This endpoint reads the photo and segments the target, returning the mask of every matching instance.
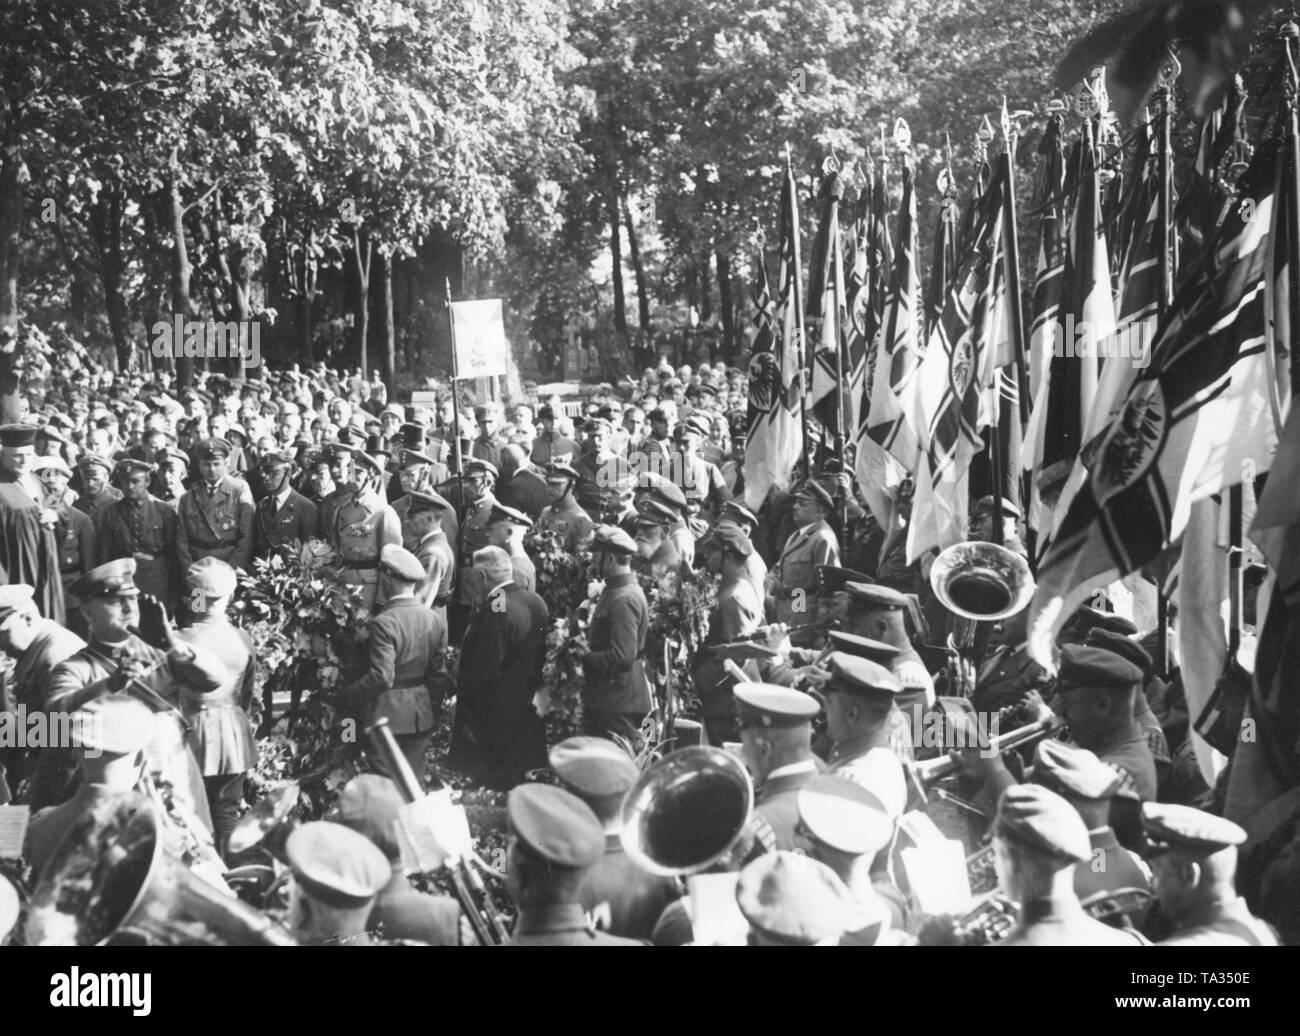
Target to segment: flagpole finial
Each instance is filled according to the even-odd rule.
[[[1171,89],[1181,73],[1182,67],[1175,50],[1171,47],[1167,49],[1166,56],[1160,68],[1158,75],[1159,85],[1166,90]]]
[[[905,119],[898,117],[895,122],[893,134],[894,145],[900,152],[910,152],[912,145],[912,135],[908,124]]]

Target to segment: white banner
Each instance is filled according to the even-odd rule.
[[[460,379],[506,375],[508,346],[504,331],[501,299],[485,299],[456,302],[451,303],[453,336],[457,367],[456,376]]]

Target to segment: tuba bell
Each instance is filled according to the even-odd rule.
[[[27,945],[65,945],[84,946],[114,944],[181,945],[297,945],[292,936],[271,918],[191,873],[170,843],[152,802],[137,792],[125,792],[98,802],[68,829],[46,865],[31,898],[25,932]]]
[[[993,543],[978,541],[966,541],[947,548],[934,561],[930,574],[931,587],[941,603],[956,615],[978,622],[1000,621],[1023,610],[1033,596],[1035,583],[1026,560],[1014,551]]]
[[[657,876],[680,877],[704,871],[732,850],[747,826],[754,799],[753,783],[741,760],[725,750],[709,746],[694,746],[673,752],[645,771],[623,799],[621,841],[630,859],[641,868]]]

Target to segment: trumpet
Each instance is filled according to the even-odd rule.
[[[1063,730],[1066,724],[1060,717],[1051,716],[1045,719],[1036,721],[990,739],[987,746],[980,746],[981,751],[1000,755],[1036,742]],[[923,798],[933,784],[955,773],[960,768],[959,757],[956,751],[950,751],[946,755],[933,759],[908,763],[908,776]]]
[[[444,866],[451,880],[456,897],[482,945],[502,945],[509,939],[509,935],[480,876],[474,869],[469,858],[448,858]],[[366,729],[373,747],[407,803],[414,803],[424,798],[425,793],[417,776],[401,752],[385,717]],[[475,894],[482,900],[482,905],[475,899]]]
[[[1017,921],[1016,907],[998,890],[994,890],[977,898],[971,908],[964,914],[954,919],[955,924],[952,935],[961,945],[990,945],[1006,939],[1015,928]]]

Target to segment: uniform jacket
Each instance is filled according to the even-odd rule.
[[[676,884],[672,879],[651,875],[634,864],[627,855],[617,834],[606,836],[606,853],[585,874],[579,895],[581,905],[599,930],[617,936],[640,940],[650,940],[659,917],[667,905],[677,898]]]
[[[530,592],[536,592],[536,567],[532,560],[525,554],[511,555],[513,580],[517,586]]]
[[[542,511],[547,505],[548,498],[546,482],[536,471],[530,468],[520,468],[510,480],[496,487],[495,496],[500,503],[523,512],[536,522]]]
[[[456,571],[455,558],[445,533],[438,529],[426,535],[415,545],[414,553],[426,571],[425,580],[416,588],[416,597],[431,607],[444,609],[451,595]]]
[[[1046,901],[1037,901],[1024,905],[1020,922],[1008,938],[997,944],[1001,946],[1091,946],[1095,945],[1134,946],[1147,945],[1146,940],[1136,933],[1110,927],[1089,917],[1076,905],[1062,909]]]
[[[787,541],[780,556],[768,575],[769,592],[776,602],[778,620],[794,625],[813,621],[811,613],[814,607],[818,588],[816,570],[821,565],[839,566],[839,551],[834,532],[824,520],[819,520],[793,533]],[[798,590],[804,591],[801,595],[794,593]],[[802,600],[803,610],[798,609]]]
[[[275,548],[295,543],[301,544],[320,536],[319,513],[317,505],[290,487],[289,493],[282,507],[277,507],[274,497],[267,496],[257,503],[255,511],[255,548],[257,556],[265,557]]]
[[[547,506],[542,512],[538,521],[539,530],[554,532],[561,536],[563,549],[569,553],[575,554],[584,548],[594,529],[594,524],[590,516],[570,496],[568,504]]]
[[[488,461],[499,469],[501,449],[509,443],[502,437],[495,434],[491,436],[478,435],[472,442],[470,453],[471,458]]]
[[[797,798],[798,791],[818,778],[821,769],[814,758],[803,771],[780,775],[765,781],[757,796],[755,807],[755,812],[767,821],[776,839],[776,850],[794,851],[796,847],[795,832],[799,822]]]
[[[179,521],[175,510],[155,498],[150,497],[138,503],[123,498],[101,512],[95,535],[97,565],[120,558],[133,557],[137,562],[135,582],[142,592],[156,596],[174,610],[180,582],[178,564]]]
[[[15,704],[24,704],[31,710],[39,711],[45,708],[48,695],[48,682],[53,671],[59,664],[85,647],[84,641],[71,631],[49,619],[38,619],[36,632],[29,647],[17,660],[11,682],[17,693]]]
[[[907,786],[900,759],[889,743],[889,731],[885,730],[857,737],[835,745],[827,761],[826,774],[848,779],[872,792],[881,802],[893,820],[901,816],[907,801]]]
[[[430,730],[434,723],[434,701],[440,705],[446,690],[445,654],[447,643],[446,619],[411,597],[401,597],[389,602],[371,622],[369,669],[361,678],[346,688],[345,695],[369,703],[367,725],[387,717],[394,734],[414,734]]]
[[[253,551],[254,504],[251,492],[246,482],[223,475],[211,492],[205,482],[198,484],[181,498],[177,511],[179,520],[177,544],[178,561],[182,572],[198,559],[209,555],[225,561],[235,568],[249,569]]]
[[[647,714],[652,706],[643,658],[648,627],[648,604],[634,574],[629,573],[612,576],[608,579],[594,610],[589,633],[590,652],[584,661],[584,706],[598,711]]]
[[[533,464],[544,467],[555,461],[559,456],[568,456],[571,460],[579,451],[579,445],[574,441],[556,433],[547,433],[543,432],[538,434],[533,444],[530,458]]]
[[[647,571],[656,579],[668,573],[678,574],[682,566],[681,557],[671,539],[666,537],[650,558],[646,559],[639,557],[634,558],[634,571]]]
[[[95,555],[94,524],[88,516],[71,506],[64,505],[57,508],[59,516],[55,529],[59,552],[59,566],[66,590],[67,586],[96,565]],[[69,611],[76,606],[76,602],[69,600],[67,605]]]
[[[495,499],[491,492],[485,492],[468,510],[460,528],[459,541],[459,565],[461,571],[468,571],[472,566],[473,553],[489,544],[487,526]],[[473,602],[473,590],[470,579],[462,579],[457,590],[456,600],[460,604],[470,606]]]
[[[507,946],[637,946],[646,945],[638,940],[623,938],[598,931],[588,920],[580,904],[574,903],[521,910]]]
[[[457,680],[457,705],[451,752],[453,767],[494,777],[512,777],[546,765],[546,749],[543,725],[531,702],[540,683],[548,621],[547,607],[541,598],[508,582],[493,589],[472,614],[462,643]]]
[[[1254,916],[1243,899],[1238,898],[1229,903],[1213,903],[1196,909],[1179,919],[1178,931],[1168,939],[1162,941],[1157,945],[1200,946],[1276,946],[1280,944],[1272,927]]]
[[[435,946],[454,946],[460,943],[459,915],[461,909],[452,897],[422,894],[413,888],[403,872],[400,864],[394,864],[392,880],[378,894],[367,925],[387,940],[405,939]]]
[[[404,547],[414,553],[418,553],[417,549],[419,541],[415,533],[410,529],[408,520],[410,501],[409,497],[402,496],[392,504],[394,512],[398,517],[402,528],[402,542]],[[453,564],[456,557],[457,545],[460,524],[454,509],[443,511],[441,529],[453,555]]]
[[[732,642],[754,632],[762,621],[762,608],[749,581],[741,579],[734,582],[720,585],[714,613],[711,620],[704,650],[697,652],[693,677],[704,715],[726,719],[731,718],[733,698],[730,681],[721,658],[706,647]],[[757,671],[750,674],[757,679]]]
[[[101,512],[122,498],[122,492],[114,486],[106,486],[100,494],[92,499],[84,494],[78,496],[72,505],[90,518],[92,522],[96,522]]]
[[[1076,865],[1074,885],[1075,893],[1086,906],[1091,899],[1105,899],[1106,894],[1129,889],[1151,891],[1150,875],[1144,864],[1132,853],[1120,846],[1113,830],[1108,825],[1089,832],[1092,853],[1091,860]],[[1149,902],[1126,912],[1134,928],[1141,930],[1149,908]]]

